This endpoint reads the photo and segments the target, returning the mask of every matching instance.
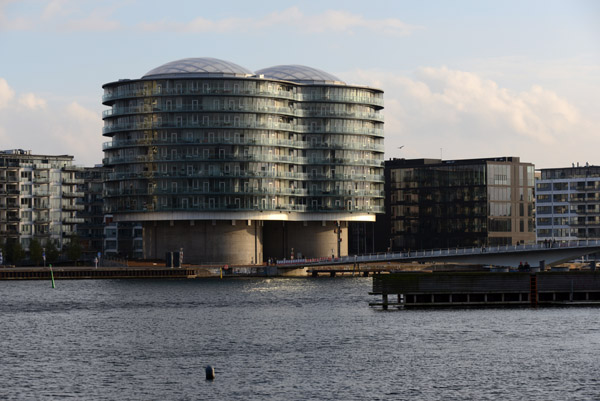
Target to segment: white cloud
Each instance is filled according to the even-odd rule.
[[[91,110],[76,102],[66,104],[56,101],[47,101],[33,93],[17,94],[8,84],[5,80],[0,78],[0,141],[3,149],[10,149],[19,148],[32,150],[33,153],[57,154],[67,154],[75,156],[77,164],[93,165],[100,162],[102,157],[102,122],[100,112]]]
[[[113,10],[103,10],[97,9],[92,11],[89,15],[82,18],[74,19],[67,21],[61,25],[60,29],[67,31],[82,31],[105,32],[119,29],[121,26],[119,22],[110,19]]]
[[[0,109],[7,107],[10,103],[14,97],[15,93],[13,89],[9,86],[6,80],[2,78],[0,78]]]
[[[4,10],[11,1],[0,0],[0,31],[54,31],[71,32],[75,31],[100,32],[115,30],[121,27],[120,23],[112,19],[113,13],[123,4],[117,3],[108,6],[103,4],[90,10],[89,4],[95,3],[86,3],[76,0],[55,0],[45,1],[46,5],[40,10],[36,7],[30,7],[28,14],[7,16]]]
[[[70,12],[66,9],[69,4],[69,0],[50,0],[42,12],[41,18],[44,20],[47,20],[55,18],[58,16],[62,16],[67,14]]]
[[[310,33],[319,33],[330,32],[352,34],[359,30],[368,30],[382,34],[398,36],[408,35],[420,27],[407,24],[396,18],[372,19],[367,19],[360,15],[338,10],[329,10],[320,14],[306,15],[297,7],[291,7],[282,11],[273,12],[259,18],[226,18],[218,20],[211,20],[201,17],[197,17],[186,23],[175,21],[162,21],[142,23],[137,27],[147,31],[168,31],[193,33],[214,32],[222,33],[231,32],[254,32],[274,27],[293,27],[301,32]]]
[[[595,156],[596,150],[600,145],[600,120],[594,115],[585,115],[563,96],[537,85],[523,91],[515,91],[500,86],[495,82],[470,72],[441,68],[423,68],[412,74],[399,74],[377,71],[358,71],[341,75],[385,90],[386,145],[387,157],[428,158],[439,158],[442,147],[444,158],[470,158],[504,156],[520,156],[522,160],[536,163],[543,167],[570,165],[574,159],[582,157],[590,161],[596,158],[595,164],[600,164],[600,157]],[[396,149],[404,144],[402,151]]]
[[[72,102],[66,107],[66,111],[71,118],[81,123],[95,123],[99,122],[100,116],[96,113],[92,111],[85,108],[76,102]]]
[[[46,106],[46,101],[43,99],[32,93],[27,93],[19,96],[19,104],[27,108],[32,110],[39,109],[44,109]]]
[[[239,33],[258,32],[273,28],[281,29],[290,28],[302,33],[313,34],[329,33],[346,34],[354,34],[360,31],[370,31],[381,35],[400,36],[409,35],[420,27],[408,24],[396,18],[369,19],[361,15],[342,10],[329,10],[316,14],[305,14],[296,6],[251,18],[241,17],[233,17],[218,19],[209,19],[202,16],[193,17],[187,21],[169,20],[142,22],[132,28],[144,31],[198,33],[212,32],[219,33]],[[0,31],[29,30],[41,31],[92,32],[103,32],[126,28],[121,23],[114,19],[115,11],[124,4],[116,3],[90,8],[90,4],[72,0],[51,0],[46,2],[45,6],[27,14],[7,16],[4,10],[9,1],[0,0]]]

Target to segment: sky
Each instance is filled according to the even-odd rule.
[[[238,1],[75,0],[0,0],[0,149],[27,149],[36,154],[73,154],[76,164],[88,166],[102,163],[102,143],[111,139],[102,136],[102,85],[123,78],[135,79],[166,62],[193,57],[212,57],[230,61],[254,71],[275,65],[301,64],[327,71],[349,84],[367,85],[385,90],[385,157],[454,159],[515,156],[540,168],[567,167],[575,163],[600,165],[600,2],[591,0],[403,1]]]

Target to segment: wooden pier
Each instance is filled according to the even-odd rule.
[[[190,278],[198,276],[197,269],[190,269],[186,268],[178,269],[174,269],[161,267],[157,268],[100,268],[96,269],[92,267],[55,267],[52,271],[54,279],[143,279],[166,278]],[[0,280],[51,280],[51,273],[49,268],[2,268],[0,271]]]
[[[373,289],[370,295],[381,295],[382,301],[369,304],[386,309],[390,307],[400,308],[423,307],[457,307],[528,306],[532,307],[556,305],[566,306],[585,305],[600,305],[600,272],[592,271],[576,271],[574,272],[539,272],[535,273],[521,272],[500,273],[488,272],[412,272],[377,275],[373,276]]]

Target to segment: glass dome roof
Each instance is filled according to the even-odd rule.
[[[213,58],[189,58],[173,61],[160,66],[150,71],[142,77],[145,78],[160,76],[175,76],[183,74],[190,74],[199,75],[212,74],[225,75],[244,76],[254,75],[251,71],[231,62]]]
[[[340,79],[333,75],[318,69],[306,66],[298,65],[280,65],[262,69],[256,72],[257,75],[264,75],[265,78],[284,80],[302,83],[324,83],[346,85]]]

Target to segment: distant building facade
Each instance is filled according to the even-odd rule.
[[[84,220],[77,216],[78,200],[83,197],[83,193],[77,190],[77,185],[83,181],[75,176],[82,169],[72,164],[73,156],[32,155],[30,151],[20,150],[0,150],[0,242],[17,241],[26,252],[32,239],[36,239],[43,245],[51,241],[61,250],[76,234],[76,225]]]
[[[522,163],[518,157],[501,157],[497,158],[454,160],[424,159],[395,159],[386,161],[386,212],[384,227],[390,234],[388,247],[394,250],[506,245],[535,242],[534,221],[534,166],[530,163]]]
[[[77,225],[77,233],[82,246],[82,259],[91,262],[100,254],[101,257],[136,259],[143,257],[142,234],[141,224],[125,222],[119,223],[115,222],[110,214],[104,214],[104,199],[103,195],[104,183],[113,169],[100,165],[93,167],[87,167],[76,173],[81,182],[78,186],[78,190],[84,194],[77,205],[78,215],[83,221]]]
[[[104,135],[112,139],[104,145],[104,165],[114,169],[105,182],[105,207],[116,222],[140,223],[143,227],[144,258],[164,258],[165,253],[183,248],[188,262],[260,263],[270,258],[311,257],[348,254],[348,222],[374,221],[376,213],[383,213],[383,92],[378,89],[346,84],[331,74],[309,67],[294,65],[277,66],[253,72],[230,62],[209,58],[195,58],[175,61],[153,69],[140,79],[115,81],[104,85],[103,104],[111,108],[103,113]]]
[[[118,222],[114,221],[113,216],[109,214],[104,216],[104,241],[103,243],[104,255],[108,257],[124,259],[140,259],[144,258],[143,249],[143,228],[141,223],[137,222]]]
[[[562,168],[539,169],[540,177],[536,181],[536,215],[537,241],[551,240],[558,241],[592,238],[596,239],[600,238],[600,166],[593,166],[587,165]]]
[[[98,165],[100,166],[87,167],[77,173],[77,177],[82,180],[77,189],[85,195],[79,199],[78,208],[78,217],[82,218],[84,222],[77,224],[77,231],[82,247],[82,259],[90,262],[94,260],[100,251],[101,257],[103,252],[104,232],[103,189],[103,183],[111,169]]]

